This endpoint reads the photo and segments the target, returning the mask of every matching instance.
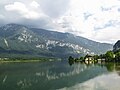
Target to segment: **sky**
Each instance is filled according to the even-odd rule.
[[[80,36],[96,41],[100,42],[113,43],[120,39],[120,0],[0,0],[0,26],[10,23],[16,23],[26,25],[32,27],[42,28],[47,29],[54,31],[63,32],[68,32],[78,36]]]

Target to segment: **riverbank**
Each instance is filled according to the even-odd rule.
[[[23,63],[36,62],[40,62],[53,61],[61,61],[61,59],[55,58],[49,59],[45,58],[47,59],[43,58],[45,59],[41,59],[33,60],[32,59],[26,60],[21,60],[23,59],[19,60],[11,60],[13,59],[9,60],[0,60],[0,63]]]

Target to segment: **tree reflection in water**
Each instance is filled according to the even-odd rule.
[[[92,65],[97,65],[102,67],[106,67],[109,72],[117,72],[120,77],[120,63],[118,62],[116,62],[112,63],[114,62],[101,63],[91,63],[77,62],[72,62],[74,61],[70,62],[71,61],[68,62],[70,66],[71,66],[76,63],[77,64],[82,63],[80,64],[84,64],[88,67]]]

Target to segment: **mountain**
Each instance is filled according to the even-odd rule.
[[[120,49],[120,40],[118,40],[113,47],[113,51],[116,51]]]
[[[10,57],[15,57],[13,56],[19,57],[25,56],[24,57],[60,57],[67,57],[70,55],[74,56],[78,56],[88,54],[99,54],[104,53],[108,50],[112,49],[113,45],[105,43],[101,43],[90,40],[79,36],[76,36],[72,34],[68,33],[64,33],[53,31],[51,31],[43,29],[34,28],[30,28],[26,26],[17,24],[6,24],[8,25],[1,26],[0,29],[0,56]]]

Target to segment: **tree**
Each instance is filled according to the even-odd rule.
[[[116,52],[115,55],[115,60],[118,61],[120,60],[120,52]]]
[[[105,55],[105,57],[107,61],[111,61],[114,60],[114,53],[111,51],[107,51]]]
[[[68,61],[69,59],[69,63],[71,66],[74,62],[74,58],[71,56],[69,56]]]
[[[84,61],[84,57],[80,57],[80,61]]]
[[[95,60],[99,59],[99,56],[97,55],[92,56],[94,57],[94,61]]]

